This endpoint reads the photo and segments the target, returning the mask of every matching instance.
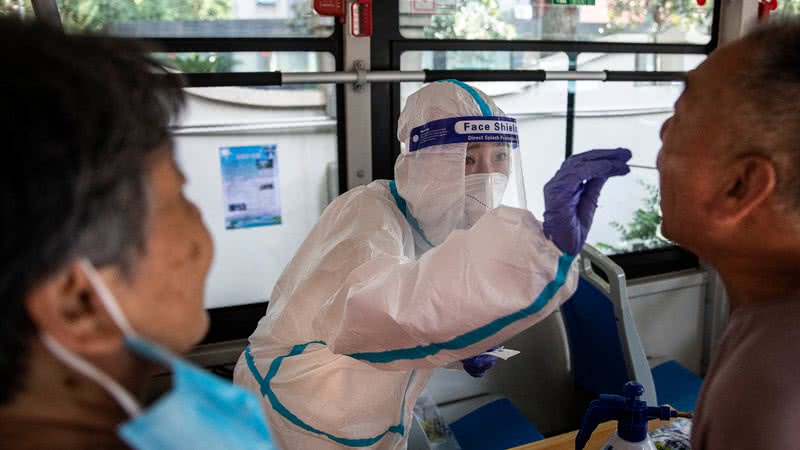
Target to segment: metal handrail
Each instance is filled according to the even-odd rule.
[[[615,82],[650,81],[681,81],[685,79],[686,72],[616,71],[557,71],[535,70],[422,70],[420,71],[351,71],[329,72],[244,72],[222,73],[188,73],[184,75],[192,86],[277,86],[299,84],[352,84],[359,85],[375,83],[418,82],[431,82],[452,79],[468,82],[482,81],[486,82],[501,81],[533,82],[554,81],[592,81]]]

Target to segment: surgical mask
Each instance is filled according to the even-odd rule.
[[[465,176],[465,224],[467,229],[471,228],[488,210],[496,208],[501,204],[508,182],[508,177],[501,173],[479,173]]]
[[[152,450],[185,448],[198,449],[246,449],[277,450],[271,439],[263,412],[256,397],[247,391],[188,363],[165,349],[138,336],[131,327],[114,297],[89,261],[81,261],[81,267],[113,321],[125,335],[125,344],[128,349],[145,359],[170,368],[173,374],[173,388],[144,411],[131,394],[112,378],[83,359],[69,351],[48,334],[42,334],[43,344],[63,363],[99,384],[115,399],[131,418],[119,426],[117,432],[121,439],[133,449]]]

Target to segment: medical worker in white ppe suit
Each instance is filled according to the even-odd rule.
[[[506,117],[488,96],[467,85],[454,80],[427,85],[411,96],[399,119],[398,138],[406,145],[395,166],[395,181],[380,180],[344,193],[327,208],[274,287],[266,316],[262,318],[235,370],[234,381],[258,393],[266,409],[275,441],[282,449],[405,449],[415,403],[434,369],[460,360],[472,375],[481,375],[492,363],[475,357],[545,318],[575,291],[578,275],[573,260],[585,241],[602,184],[608,177],[625,174],[630,153],[623,149],[591,151],[567,160],[545,190],[546,209],[544,226],[528,210],[500,205],[525,206],[515,120]]]

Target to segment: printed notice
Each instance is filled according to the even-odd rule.
[[[275,225],[282,224],[280,199],[279,176],[279,168],[277,156],[277,145],[226,147],[219,148],[224,192],[226,229],[236,229]]]

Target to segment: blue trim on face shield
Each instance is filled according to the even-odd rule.
[[[396,183],[393,179],[389,184],[391,193],[398,207],[408,222],[421,237],[428,246],[433,247],[435,246],[429,241],[418,222],[408,210],[407,207],[407,202],[399,194],[396,185]]]
[[[512,148],[518,148],[519,144],[517,121],[513,118],[500,116],[462,116],[435,120],[411,129],[408,145],[408,151],[412,153],[429,147],[461,143],[485,143],[506,145]]]
[[[452,83],[457,85],[466,91],[471,95],[478,105],[481,111],[484,116],[491,116],[492,114],[491,109],[485,101],[475,89],[465,83],[455,79],[440,80],[439,82],[447,82]]]
[[[565,253],[560,256],[555,278],[547,284],[543,290],[529,306],[509,315],[499,318],[481,327],[445,342],[403,349],[374,352],[365,352],[348,355],[352,358],[373,363],[389,363],[399,360],[411,360],[422,359],[434,355],[443,350],[459,350],[470,346],[490,337],[516,322],[539,312],[555,295],[565,282],[570,268],[575,257]]]
[[[309,432],[323,436],[339,444],[351,447],[368,447],[373,445],[390,433],[404,435],[406,429],[404,425],[406,398],[411,385],[416,376],[416,369],[412,372],[405,390],[401,407],[399,424],[390,427],[384,432],[374,437],[361,439],[351,439],[338,437],[319,430],[304,422],[290,411],[279,400],[271,388],[270,383],[277,373],[284,359],[302,354],[309,345],[315,344],[328,345],[322,341],[313,341],[305,344],[295,345],[288,354],[274,359],[266,376],[262,378],[256,366],[250,350],[250,344],[245,350],[245,356],[248,367],[251,373],[260,386],[260,391],[269,401],[272,408],[279,414],[296,426]]]

